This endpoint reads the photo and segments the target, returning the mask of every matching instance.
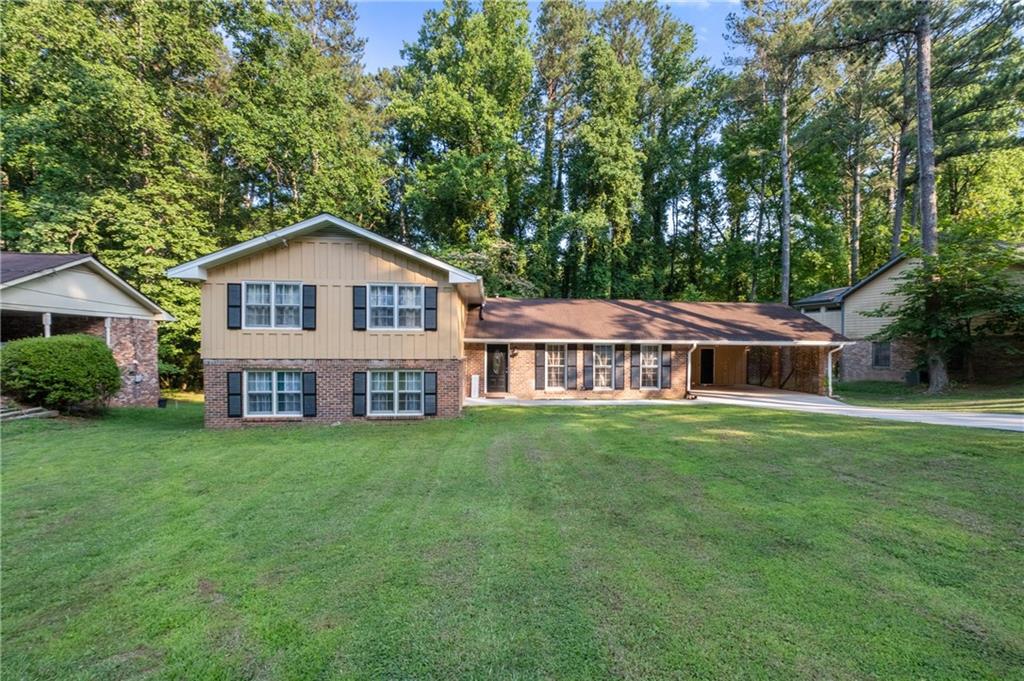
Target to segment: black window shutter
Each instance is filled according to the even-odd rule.
[[[367,410],[366,398],[367,386],[367,372],[354,372],[352,381],[353,389],[352,412],[353,416],[366,416]]]
[[[317,416],[317,401],[316,372],[302,372],[302,411],[304,417],[313,417]]]
[[[437,331],[437,317],[438,287],[424,287],[424,312],[423,317],[425,331]]]
[[[437,414],[437,372],[424,372],[423,379],[423,410],[425,416],[433,416]]]
[[[227,286],[227,329],[238,329],[242,328],[242,285],[239,283],[229,283]]]
[[[640,389],[641,385],[640,356],[640,345],[631,345],[631,389]]]
[[[316,324],[317,287],[313,285],[303,285],[302,290],[302,314],[301,325],[303,330],[316,330]]]
[[[625,345],[616,345],[613,360],[613,368],[614,380],[613,385],[615,390],[623,390],[625,387],[624,373],[625,361]]]
[[[236,418],[241,417],[243,413],[242,404],[242,372],[227,372],[227,400],[228,398],[227,413],[228,417]]]
[[[367,326],[366,301],[367,290],[366,286],[353,286],[353,330],[366,330]]]
[[[666,389],[671,388],[672,372],[672,345],[661,345],[661,388]]]
[[[535,345],[535,390],[543,390],[545,387],[545,346],[542,342]]]
[[[568,344],[566,350],[566,390],[577,390],[577,385],[578,361],[577,344]]]
[[[593,354],[594,356],[593,345],[588,344],[583,346],[583,390],[592,390],[594,386],[593,379]]]

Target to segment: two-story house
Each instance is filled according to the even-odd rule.
[[[384,419],[458,416],[467,397],[627,399],[631,398],[681,398],[698,387],[753,384],[814,392],[826,391],[830,357],[846,339],[788,306],[768,304],[694,303],[628,300],[569,300],[486,298],[482,278],[326,213],[169,269],[168,276],[201,283],[201,326],[207,425],[223,426],[296,420],[327,423],[356,418]]]

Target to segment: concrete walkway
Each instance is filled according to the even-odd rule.
[[[1024,432],[1024,415],[882,408],[854,406],[826,397],[811,394],[749,386],[731,386],[720,388],[694,390],[697,400],[605,400],[557,399],[525,400],[513,398],[499,399],[466,399],[466,406],[555,406],[678,405],[682,406],[704,403],[835,415],[913,423],[994,429]]]

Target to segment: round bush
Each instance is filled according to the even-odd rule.
[[[0,352],[0,377],[3,393],[23,403],[48,407],[66,412],[73,407],[97,408],[103,405],[121,387],[120,373],[111,351],[101,339],[90,335],[74,334],[22,339],[6,343]]]

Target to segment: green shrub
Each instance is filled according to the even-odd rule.
[[[101,339],[90,335],[76,334],[22,339],[5,344],[0,353],[0,376],[3,392],[21,402],[67,411],[74,407],[99,408],[121,387],[120,373],[111,351]]]

